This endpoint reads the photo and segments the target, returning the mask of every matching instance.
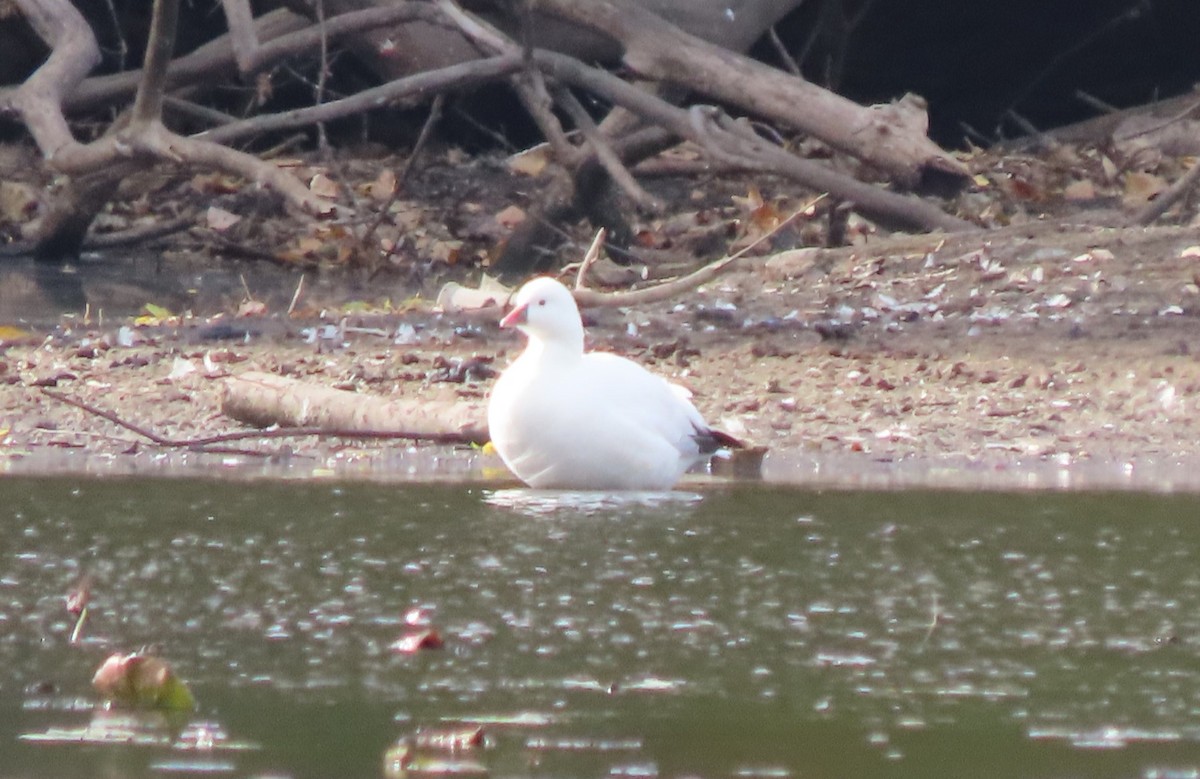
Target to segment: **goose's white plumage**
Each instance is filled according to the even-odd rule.
[[[682,388],[617,355],[584,351],[584,331],[577,305],[569,290],[557,281],[542,276],[527,283],[517,292],[513,308],[500,325],[519,327],[529,339],[525,351],[501,374],[492,391],[488,407],[488,422],[492,444],[513,473],[531,487],[594,490],[628,489],[657,490],[672,488],[687,469],[712,450],[713,434]]]

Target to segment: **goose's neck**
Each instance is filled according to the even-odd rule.
[[[530,336],[526,351],[532,361],[547,362],[560,365],[579,360],[583,356],[584,346],[584,339],[582,331],[575,333],[557,333],[554,339],[544,339],[534,336]]]

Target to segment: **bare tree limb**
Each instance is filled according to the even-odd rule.
[[[560,123],[551,110],[553,103],[539,72],[532,70],[524,74],[513,77],[513,85],[522,103],[549,144],[560,164],[568,168],[578,165],[581,160],[580,151],[569,142]],[[435,0],[437,8],[471,41],[483,51],[501,55],[510,54],[525,54],[519,46],[486,22],[466,12],[453,0]]]
[[[155,0],[143,69],[144,76],[136,95],[131,116],[131,125],[140,128],[161,121],[163,100],[168,67],[173,54],[178,23],[178,0]]]
[[[552,90],[555,99],[571,118],[591,146],[598,159],[615,182],[644,210],[654,213],[660,213],[664,207],[663,203],[646,191],[633,177],[585,109],[570,91],[558,85]]]
[[[725,129],[713,119],[717,109],[698,107],[685,111],[641,90],[606,72],[587,66],[575,59],[548,51],[536,51],[533,60],[554,78],[592,91],[665,128],[680,137],[695,141],[711,153],[726,160],[736,159],[743,167],[784,175],[819,191],[826,191],[855,204],[856,209],[875,219],[925,229],[966,230],[977,229],[972,224],[952,216],[924,201],[881,189],[836,172],[822,165],[796,156],[758,139],[753,140]]]
[[[776,234],[800,215],[808,211],[826,196],[820,195],[799,208],[768,231],[735,253],[710,263],[687,275],[640,289],[611,293],[602,293],[582,287],[583,276],[582,271],[577,278],[573,294],[580,307],[622,307],[669,300],[716,278],[729,269],[751,250]],[[599,234],[589,250],[589,256],[598,252],[598,243],[601,238]]]
[[[629,0],[536,0],[535,8],[607,33],[624,46],[624,63],[640,74],[692,89],[720,101],[806,132],[884,171],[901,184],[915,187],[930,173],[965,178],[967,173],[960,163],[911,126],[897,126],[878,111],[866,108],[795,76],[757,62],[690,35]]]
[[[83,17],[67,0],[18,0],[18,6],[32,26],[51,48],[51,56],[5,101],[0,101],[0,108],[7,107],[19,113],[45,156],[49,159],[60,149],[76,142],[60,109],[64,94],[69,94],[76,86],[100,61],[100,51],[92,31]]]
[[[397,103],[411,98],[427,96],[452,89],[499,78],[518,71],[523,65],[520,55],[514,54],[467,62],[410,76],[359,92],[349,97],[306,108],[256,117],[226,125],[198,134],[197,138],[219,143],[224,143],[266,132],[305,126],[346,116],[369,109]]]
[[[1161,216],[1190,191],[1200,182],[1200,162],[1195,162],[1190,169],[1134,216],[1134,223],[1142,226],[1149,225]]]
[[[253,15],[248,0],[221,0],[227,22],[234,58],[243,77],[252,74],[255,66],[255,60],[259,47],[258,37],[255,32]]]
[[[253,74],[284,58],[309,52],[320,43],[320,27],[289,11],[277,10],[256,19],[254,26],[259,44],[252,57],[247,74]],[[399,2],[394,5],[366,9],[333,17],[325,23],[329,42],[335,42],[371,29],[417,20],[446,25],[446,19],[429,3]],[[170,89],[230,75],[237,70],[231,36],[223,36],[172,62],[167,77],[166,88]],[[142,80],[142,70],[87,78],[62,96],[63,109],[67,111],[88,110],[134,93]],[[17,89],[0,87],[0,108],[12,102]],[[83,32],[90,38],[92,34],[85,23]],[[30,3],[41,3],[47,0],[21,0]],[[97,63],[100,50],[96,47]],[[48,0],[57,3],[65,0]]]

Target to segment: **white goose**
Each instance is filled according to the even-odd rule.
[[[525,350],[502,374],[493,387],[487,412],[491,442],[509,469],[530,487],[590,490],[663,490],[672,488],[688,468],[722,446],[738,445],[734,439],[708,427],[681,387],[672,384],[620,355],[584,351],[584,331],[578,308],[570,291],[554,279],[542,277],[527,282],[517,293],[512,310],[501,320],[501,327],[518,327],[529,339]]]

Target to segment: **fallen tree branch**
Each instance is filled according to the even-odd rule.
[[[570,91],[560,85],[556,85],[552,90],[555,100],[571,118],[591,146],[594,153],[609,175],[640,208],[651,213],[661,213],[664,209],[664,204],[648,192],[636,181],[580,102]]]
[[[445,444],[468,444],[481,442],[457,433],[447,433],[443,434],[394,430],[339,429],[324,427],[278,427],[265,430],[237,431],[201,437],[181,439],[166,437],[150,429],[125,420],[116,414],[84,401],[54,390],[42,388],[42,393],[46,396],[94,415],[146,439],[155,445],[165,448],[181,448],[212,453],[227,453],[232,451],[224,448],[215,449],[219,445],[250,440],[304,437],[331,437],[361,440],[403,440]],[[256,455],[268,455],[273,453],[238,448],[237,453]]]
[[[569,168],[580,164],[581,151],[570,143],[558,119],[553,112],[553,102],[540,73],[528,68],[525,73],[512,77],[511,83],[523,105],[549,144],[560,164]],[[449,22],[453,23],[463,35],[483,52],[490,52],[497,55],[521,55],[523,60],[528,53],[486,22],[462,10],[454,0],[435,0],[436,6]]]
[[[275,10],[255,20],[255,37],[259,42],[247,74],[256,73],[285,58],[309,53],[321,41],[321,25],[311,24],[304,17],[286,10]],[[236,74],[238,70],[231,36],[225,35],[171,61],[165,88],[170,89],[222,79]],[[444,25],[447,21],[428,3],[401,2],[394,5],[351,12],[330,18],[325,22],[325,33],[332,43],[373,29],[416,20]],[[65,111],[85,111],[113,102],[134,93],[143,78],[141,69],[114,74],[87,78],[62,98],[61,103]],[[11,103],[19,88],[0,88],[0,107]]]
[[[234,57],[239,70],[243,76],[252,74],[256,65],[255,59],[261,47],[254,29],[253,16],[248,0],[220,0],[226,19]]]
[[[487,441],[485,414],[479,405],[465,402],[389,399],[312,385],[284,377],[260,372],[250,372],[226,379],[222,391],[222,412],[234,419],[258,427],[279,426],[349,433],[376,431],[405,431],[399,437],[448,443],[483,443]]]
[[[581,307],[624,307],[668,300],[693,289],[716,278],[726,271],[752,249],[769,239],[802,214],[808,211],[827,196],[819,195],[802,206],[765,233],[738,251],[706,265],[687,275],[651,286],[629,291],[610,293],[599,292],[583,287],[582,267],[572,294]],[[599,235],[589,250],[588,255],[597,254],[601,240]],[[589,264],[586,255],[583,263]]]
[[[534,8],[606,33],[624,46],[623,62],[639,74],[686,88],[820,138],[827,143],[888,173],[892,179],[907,187],[917,186],[931,174],[966,179],[965,167],[926,137],[922,123],[899,118],[888,106],[878,109],[862,106],[786,72],[768,66],[688,34],[653,13],[628,0],[537,0]]]
[[[50,158],[63,146],[75,141],[60,108],[65,94],[72,92],[78,84],[100,61],[100,50],[91,29],[81,14],[66,0],[18,0],[18,6],[32,27],[51,49],[49,58],[0,105],[21,115],[43,154]]]
[[[393,104],[419,95],[424,96],[503,77],[519,70],[524,65],[518,53],[467,62],[413,75],[362,91],[348,97],[301,109],[260,116],[225,125],[197,134],[195,138],[218,143],[226,143],[265,132],[294,128],[332,120],[370,109]]]
[[[1144,226],[1149,225],[1161,216],[1195,187],[1200,180],[1200,162],[1195,162],[1190,169],[1134,216],[1133,223]]]
[[[674,106],[629,84],[617,77],[566,56],[547,51],[534,51],[534,61],[550,75],[562,81],[593,92],[667,129],[679,137],[691,140],[725,161],[735,160],[746,168],[784,175],[818,191],[825,191],[854,204],[855,209],[876,220],[928,230],[964,231],[977,229],[975,225],[957,218],[922,200],[881,189],[841,174],[815,162],[795,156],[756,137],[752,140],[741,134],[730,132],[718,122],[716,108],[695,106],[689,111]]]

